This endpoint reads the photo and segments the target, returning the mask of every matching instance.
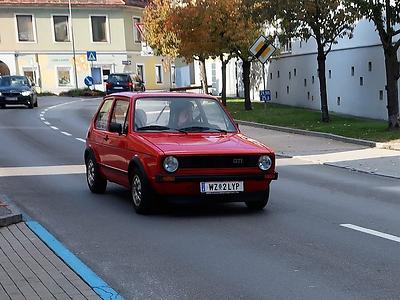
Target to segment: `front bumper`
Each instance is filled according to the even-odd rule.
[[[31,96],[19,96],[14,98],[10,98],[2,96],[0,96],[0,104],[13,105],[19,105],[24,104],[22,105],[27,105],[33,101],[33,97]]]

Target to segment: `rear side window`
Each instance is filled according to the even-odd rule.
[[[123,82],[127,82],[129,79],[129,75],[119,74],[111,74],[110,76],[109,74],[108,80],[110,83]]]
[[[108,122],[110,111],[112,106],[113,100],[109,99],[111,100],[106,100],[103,104],[96,118],[95,127],[96,129],[100,130],[104,130],[104,131],[108,129]]]

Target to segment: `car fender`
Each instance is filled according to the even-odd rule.
[[[145,177],[148,182],[148,175],[144,168],[143,164],[140,159],[136,154],[135,156],[133,156],[129,163],[128,167],[128,171],[129,181],[130,181],[132,174],[134,168],[138,168],[142,173]]]

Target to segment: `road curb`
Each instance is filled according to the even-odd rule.
[[[384,148],[386,144],[384,143],[377,143],[373,141],[364,140],[360,139],[350,138],[337,135],[328,133],[324,133],[318,132],[292,128],[273,125],[263,124],[254,122],[238,120],[235,120],[238,124],[243,125],[261,128],[280,131],[285,132],[296,134],[311,136],[318,137],[327,138],[348,143],[351,143],[359,145],[371,147],[371,148],[375,147]]]
[[[18,223],[22,221],[22,214],[16,206],[12,204],[10,200],[4,195],[0,194],[0,227],[3,227],[8,226],[12,224]]]

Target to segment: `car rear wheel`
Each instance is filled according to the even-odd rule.
[[[131,192],[132,200],[134,207],[135,211],[139,214],[146,214],[150,213],[153,207],[154,203],[153,197],[155,197],[151,191],[149,184],[144,176],[141,171],[135,168],[131,177]]]
[[[5,109],[6,105],[4,104],[0,104],[0,109]]]
[[[253,210],[262,210],[267,205],[269,198],[269,188],[267,188],[266,192],[262,193],[255,198],[258,198],[250,201],[245,201],[246,206],[250,209]]]
[[[91,192],[96,193],[104,193],[106,189],[107,185],[107,181],[99,172],[98,165],[95,158],[94,158],[93,154],[90,154],[86,160],[86,175],[88,186]]]
[[[35,104],[34,102],[34,107],[38,107],[38,101],[36,100]]]

